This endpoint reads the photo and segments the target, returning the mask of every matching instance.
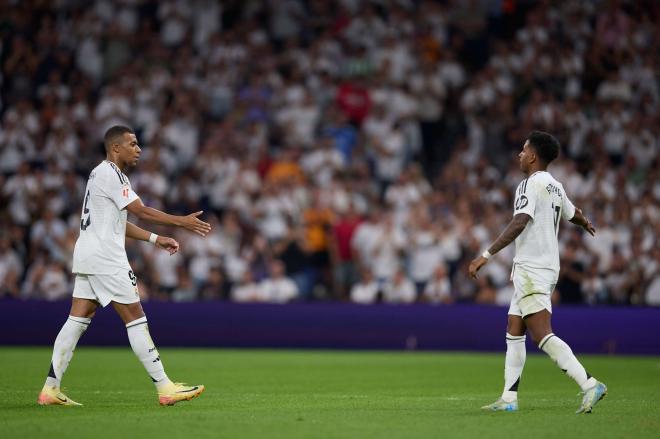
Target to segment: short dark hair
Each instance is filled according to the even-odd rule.
[[[125,126],[119,125],[115,125],[110,128],[105,132],[104,137],[104,145],[107,152],[115,141],[122,136],[127,133],[132,134],[136,133],[130,128]]]
[[[530,145],[534,149],[541,160],[547,165],[559,156],[560,145],[557,139],[549,133],[541,131],[533,131],[528,135],[527,139]]]

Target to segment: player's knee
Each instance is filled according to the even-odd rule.
[[[550,327],[536,328],[531,328],[530,326],[530,334],[532,339],[536,345],[539,345],[544,338],[548,335],[552,333],[552,329]]]
[[[526,327],[524,322],[520,316],[509,315],[507,323],[507,333],[514,336],[520,336],[525,335]]]
[[[528,327],[530,335],[535,344],[539,344],[544,337],[552,332],[550,327],[546,325],[534,324],[530,324],[528,323],[527,327]]]
[[[127,304],[118,303],[113,301],[111,302],[113,307],[120,317],[125,324],[127,324],[139,318],[146,317],[140,303],[138,302]]]
[[[94,317],[97,309],[96,303],[90,300],[74,298],[70,309],[69,315],[76,316],[74,317],[88,318],[90,319]]]
[[[526,332],[527,331],[523,328],[516,326],[517,327],[507,326],[507,330],[506,333],[512,336],[524,336]]]

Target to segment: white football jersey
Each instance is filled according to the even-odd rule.
[[[137,194],[133,190],[127,177],[114,163],[104,160],[90,174],[84,196],[80,225],[80,235],[75,244],[72,273],[89,274],[112,274],[123,268],[130,269],[125,247],[125,239],[127,216],[126,206],[138,198]]]
[[[557,280],[560,266],[558,244],[558,234],[559,222],[561,218],[571,220],[575,214],[575,207],[567,196],[561,183],[554,179],[551,174],[546,171],[540,171],[534,173],[518,185],[514,205],[514,216],[521,213],[528,214],[531,218],[524,230],[515,240],[515,247],[514,268],[519,265],[544,275],[554,284]]]

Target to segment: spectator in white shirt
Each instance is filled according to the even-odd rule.
[[[250,270],[246,270],[243,274],[242,278],[239,283],[234,284],[231,290],[231,300],[237,302],[261,302],[265,301],[264,290],[254,279],[252,272]]]
[[[386,282],[383,288],[383,298],[385,303],[398,303],[407,304],[415,302],[416,298],[416,293],[414,284],[406,276],[403,270],[398,269],[393,276],[390,281]]]
[[[370,261],[372,256],[372,250],[377,237],[379,233],[378,219],[380,214],[378,209],[372,206],[367,212],[364,220],[356,228],[350,242],[351,250],[360,268],[369,268],[371,265]]]
[[[406,147],[405,138],[399,122],[396,122],[392,127],[387,136],[381,141],[375,138],[371,146],[374,152],[375,168],[375,173],[381,187],[382,195],[390,184],[395,181],[402,172],[404,168],[406,157]]]
[[[453,299],[451,295],[451,285],[445,265],[441,263],[436,268],[431,279],[426,284],[423,293],[423,299],[427,302],[436,304],[440,303],[445,304],[449,304],[453,303]]]
[[[373,243],[369,260],[373,272],[380,285],[389,280],[399,267],[401,252],[405,244],[405,237],[400,228],[397,228],[390,213],[383,212],[380,219]]]
[[[0,298],[6,295],[18,297],[20,290],[20,279],[23,272],[23,264],[18,254],[11,246],[10,240],[6,237],[0,237]]]
[[[285,276],[285,266],[283,262],[279,260],[275,260],[270,263],[269,267],[270,277],[261,282],[262,297],[265,301],[273,303],[286,303],[298,297],[298,288],[293,280]]]
[[[30,237],[33,251],[37,248],[43,248],[49,251],[51,257],[60,259],[64,258],[65,241],[67,229],[66,224],[61,219],[57,218],[52,210],[48,209],[44,211],[42,218],[35,223],[32,228]]]
[[[63,265],[49,260],[42,255],[40,262],[35,263],[31,268],[26,281],[24,293],[28,295],[29,297],[51,301],[63,299],[70,294],[68,279],[65,271]]]
[[[359,282],[353,285],[350,292],[350,297],[352,302],[362,304],[374,304],[378,299],[378,294],[379,292],[378,285],[373,276],[372,272],[368,269],[364,269],[361,274],[361,278]]]

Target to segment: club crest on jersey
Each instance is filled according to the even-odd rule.
[[[524,195],[522,195],[518,197],[515,202],[515,209],[518,210],[523,208],[527,206],[528,204],[528,198]]]

